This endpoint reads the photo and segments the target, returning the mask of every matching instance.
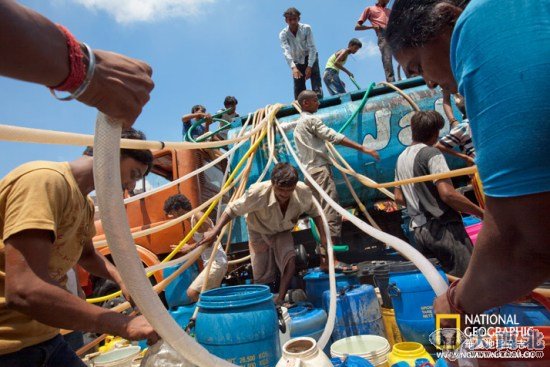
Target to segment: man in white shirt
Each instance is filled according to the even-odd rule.
[[[295,8],[291,7],[283,14],[288,25],[280,32],[279,37],[284,56],[288,64],[291,69],[294,80],[294,98],[297,99],[299,94],[306,89],[306,80],[311,79],[312,90],[316,93],[319,99],[322,99],[323,95],[321,79],[318,60],[318,55],[310,25],[300,23],[300,17],[301,13]]]

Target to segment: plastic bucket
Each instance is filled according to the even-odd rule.
[[[335,341],[348,337],[358,335],[378,335],[384,337],[386,336],[385,330],[379,303],[375,292],[373,286],[369,285],[362,285],[360,286],[351,286],[346,289],[341,290],[337,297],[336,308],[336,318],[334,328],[332,334],[332,340]],[[330,291],[325,291],[323,297],[323,308],[328,311],[330,300]]]
[[[331,358],[331,361],[334,367],[373,367],[373,365],[367,360],[363,358],[355,356],[349,356],[343,360],[339,358]]]
[[[388,342],[385,338],[375,335],[360,335],[346,338],[339,340],[332,344],[330,349],[332,357],[343,359],[348,355],[358,356],[367,360],[376,367],[388,367],[388,353],[390,352],[391,348]]]
[[[193,303],[193,301],[187,297],[187,290],[193,281],[198,275],[198,268],[195,263],[177,277],[173,281],[169,283],[164,292],[167,303],[170,309]],[[178,269],[180,265],[172,267],[164,269],[163,274],[164,278],[165,278],[174,273]]]
[[[391,297],[396,319],[402,338],[407,341],[416,342],[427,345],[431,345],[429,341],[429,336],[435,329],[435,319],[433,313],[433,303],[436,296],[424,275],[419,271],[413,263],[409,262],[403,262],[398,264],[392,264],[390,267],[390,272],[388,292]],[[447,279],[445,273],[438,267],[439,274],[445,279]],[[434,265],[437,264],[437,260],[433,259],[431,261]]]
[[[386,332],[386,337],[388,341],[392,347],[397,343],[403,342],[403,340],[395,318],[395,314],[394,310],[390,308],[386,308],[382,307],[381,309],[384,325]]]
[[[317,308],[322,308],[323,296],[324,291],[329,290],[329,275],[317,268],[310,270],[304,277],[305,285],[305,290],[309,301]],[[341,273],[336,273],[336,285],[337,291],[343,288],[345,288],[351,285],[358,285],[359,281],[355,275],[348,275]]]
[[[402,342],[394,345],[392,351],[389,355],[388,359],[390,366],[397,363],[402,362],[406,362],[410,366],[414,367],[417,359],[421,359],[423,358],[428,359],[429,362],[433,364],[435,362],[431,356],[426,350],[422,344],[413,342]]]
[[[537,303],[512,303],[500,307],[499,313],[502,315],[513,315],[519,326],[535,326],[539,325],[550,326],[550,312],[544,306]],[[506,324],[503,326],[516,326],[511,324]]]
[[[133,361],[141,351],[141,348],[136,346],[132,346],[124,348],[116,349],[102,354],[92,359],[93,365],[95,367],[131,367]]]
[[[199,308],[196,323],[196,340],[210,352],[219,357],[242,366],[248,366],[254,363],[259,366],[274,367],[281,356],[281,349],[279,341],[279,326],[277,313],[269,287],[262,285],[243,285],[215,289],[204,292],[197,304]]]
[[[289,309],[288,312],[291,320],[290,323],[290,334],[291,338],[306,337],[311,337],[317,342],[324,330],[327,320],[327,314],[323,309],[319,309],[307,306],[306,304],[302,304]]]

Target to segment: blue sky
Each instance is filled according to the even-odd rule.
[[[51,19],[68,27],[76,37],[94,48],[109,50],[145,60],[154,68],[153,76],[156,86],[146,107],[134,126],[144,131],[151,140],[177,141],[181,139],[181,116],[190,111],[191,106],[198,103],[203,104],[212,112],[222,108],[225,95],[235,95],[239,101],[238,111],[241,115],[272,103],[289,103],[293,98],[292,81],[289,68],[284,60],[277,35],[285,25],[282,14],[287,7],[296,6],[302,13],[302,22],[312,26],[320,58],[322,72],[327,59],[333,52],[345,46],[352,37],[360,38],[364,45],[360,53],[349,58],[347,65],[362,86],[385,79],[373,31],[357,32],[352,28],[364,7],[374,4],[376,0],[361,1],[343,0],[50,0],[27,0],[21,2]],[[52,98],[46,88],[0,77],[0,123],[30,127],[93,134],[96,112],[91,108],[75,102],[58,102]],[[82,148],[59,146],[0,142],[1,163],[0,178],[21,163],[33,160],[70,160],[81,154]],[[354,88],[346,76],[342,76],[349,90]]]

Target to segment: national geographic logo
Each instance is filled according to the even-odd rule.
[[[430,336],[430,342],[438,349],[444,351],[452,351],[460,349],[462,342],[465,340],[461,330],[461,319],[459,314],[436,314],[436,329]],[[454,321],[454,327],[448,328],[442,328],[441,325],[443,319],[448,324],[452,324]]]

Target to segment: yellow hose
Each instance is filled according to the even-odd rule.
[[[214,199],[204,214],[168,256],[163,259],[163,263],[171,260],[192,237],[196,231],[200,228],[206,219],[216,206],[221,197]],[[222,189],[229,189],[239,170],[251,154],[256,151],[258,147],[267,133],[267,129],[264,129],[261,133],[258,139],[248,150],[238,163],[226,182]],[[117,297],[121,295],[121,291],[119,291],[114,293],[100,297],[87,299],[87,303],[95,303],[104,302]],[[153,272],[147,274],[149,277],[155,273]]]

